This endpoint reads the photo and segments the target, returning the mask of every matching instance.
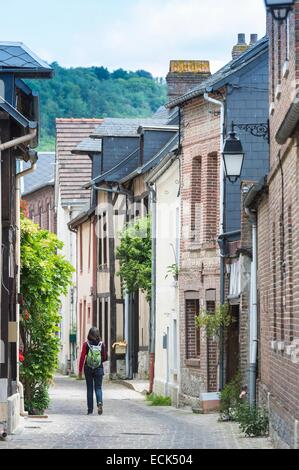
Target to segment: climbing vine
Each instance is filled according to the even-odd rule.
[[[25,405],[30,414],[42,413],[49,405],[48,387],[57,368],[59,346],[59,324],[61,320],[59,313],[61,295],[67,293],[67,289],[71,284],[73,268],[62,255],[57,252],[64,246],[55,235],[45,230],[41,230],[22,214],[21,219],[21,289],[22,299],[20,329],[24,357],[20,367],[20,378],[24,385],[25,399]]]

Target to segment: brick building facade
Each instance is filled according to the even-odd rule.
[[[39,153],[39,157],[36,168],[36,171],[27,175],[23,178],[22,199],[27,202],[29,218],[41,228],[49,231],[55,233],[57,232],[57,225],[55,207],[55,189],[54,184],[55,162],[55,153]],[[28,167],[27,163],[24,168]]]
[[[212,340],[208,340],[204,331],[196,330],[195,326],[194,317],[199,314],[201,308],[215,311],[215,307],[219,300],[219,260],[217,244],[217,239],[219,223],[219,214],[220,134],[220,117],[210,112],[212,106],[201,96],[185,103],[181,109],[182,154],[181,159],[181,229],[179,293],[180,311],[180,350],[181,378],[180,401],[197,407],[200,392],[214,392],[218,391],[217,368],[218,359],[216,345]]]
[[[298,186],[299,180],[298,135],[298,82],[299,74],[298,61],[299,3],[295,2],[294,8],[289,14],[287,20],[279,23],[268,13],[267,26],[270,43],[269,57],[270,61],[270,170],[266,184],[261,186],[255,185],[252,189],[256,195],[252,203],[257,212],[258,238],[258,279],[260,332],[259,330],[260,357],[258,377],[259,402],[269,407],[271,435],[279,447],[292,448],[299,448],[299,292],[299,197]]]
[[[55,198],[54,183],[25,195],[23,198],[28,204],[29,217],[34,223],[38,224],[41,229],[49,230],[51,232],[56,233],[57,227],[56,223],[55,208]]]
[[[241,299],[239,290],[234,298],[229,299],[231,313],[234,320],[223,342],[218,344],[206,336],[205,331],[196,331],[194,319],[201,309],[213,314],[219,304],[227,303],[231,280],[227,274],[237,255],[236,254],[241,245],[241,221],[240,217],[241,197],[240,185],[226,182],[221,167],[221,155],[222,139],[231,129],[232,121],[236,124],[267,122],[268,112],[268,42],[266,37],[246,48],[240,56],[236,56],[236,46],[233,50],[233,60],[218,72],[206,80],[197,88],[170,103],[171,108],[176,105],[180,107],[182,144],[181,167],[181,225],[182,229],[179,285],[180,291],[181,371],[181,402],[196,405],[202,393],[216,394],[223,385],[234,377],[241,365],[245,382],[248,349],[247,334],[248,301],[245,296]],[[240,136],[246,155],[241,179],[260,179],[268,170],[268,142],[241,129]],[[200,406],[205,407],[205,401],[216,401],[217,397],[204,395]],[[223,107],[223,123],[220,114],[221,103]],[[223,202],[220,194],[223,186]],[[221,262],[226,258],[227,266]],[[218,238],[221,233],[222,243]]]
[[[299,181],[298,134],[298,121],[289,126],[288,118],[298,100],[298,89],[299,67],[298,61],[299,3],[297,2],[285,22],[281,24],[268,15],[267,27],[270,40],[270,125],[271,132],[270,151],[270,172],[268,177],[269,195],[262,200],[258,211],[260,271],[261,336],[262,348],[260,377],[261,391],[266,392],[270,409],[271,428],[273,437],[287,446],[299,448],[299,353],[295,343],[299,338],[299,196],[298,185]]]

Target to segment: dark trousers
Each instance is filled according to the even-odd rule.
[[[93,392],[95,391],[96,400],[96,404],[103,403],[102,387],[103,377],[103,368],[99,368],[94,370],[87,366],[85,366],[84,370],[87,388],[87,398],[88,412],[93,412],[94,403],[93,398]]]

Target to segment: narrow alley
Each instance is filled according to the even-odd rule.
[[[7,441],[0,443],[0,449],[142,449],[272,449],[271,440],[262,438],[254,439],[243,438],[239,431],[238,425],[233,423],[218,423],[218,414],[206,415],[197,415],[188,410],[176,409],[172,407],[152,407],[148,406],[143,395],[118,384],[105,384],[104,391],[104,412],[103,416],[98,416],[95,411],[93,416],[86,416],[85,391],[85,382],[58,375],[55,379],[55,385],[51,390],[52,405],[48,412],[48,419],[27,418],[23,419],[21,426],[14,435],[9,437]]]

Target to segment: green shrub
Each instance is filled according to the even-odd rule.
[[[220,419],[224,421],[225,420],[236,421],[236,413],[239,406],[241,402],[240,396],[241,388],[241,375],[239,372],[230,383],[226,385],[220,394]]]
[[[38,385],[34,390],[32,394],[32,398],[29,400],[25,398],[25,407],[31,416],[32,415],[42,415],[47,408],[49,407],[50,401],[48,390],[48,387],[45,385]]]
[[[60,348],[59,329],[58,325],[62,321],[59,312],[61,304],[61,295],[65,295],[72,282],[73,268],[59,252],[64,247],[55,235],[45,230],[40,230],[40,228],[22,214],[21,221],[21,291],[23,298],[21,308],[20,331],[22,341],[24,360],[20,367],[20,379],[24,386],[24,394],[26,409],[30,414],[42,414],[49,404],[48,390],[58,365],[58,355]]]
[[[151,406],[170,406],[172,405],[171,398],[167,396],[167,397],[159,395],[153,394],[151,394],[147,396],[147,401],[149,401]]]
[[[256,406],[251,407],[248,403],[243,403],[238,406],[237,412],[236,419],[239,424],[241,431],[248,437],[260,437],[267,436],[269,432],[269,419],[267,410],[264,408],[254,407]]]

